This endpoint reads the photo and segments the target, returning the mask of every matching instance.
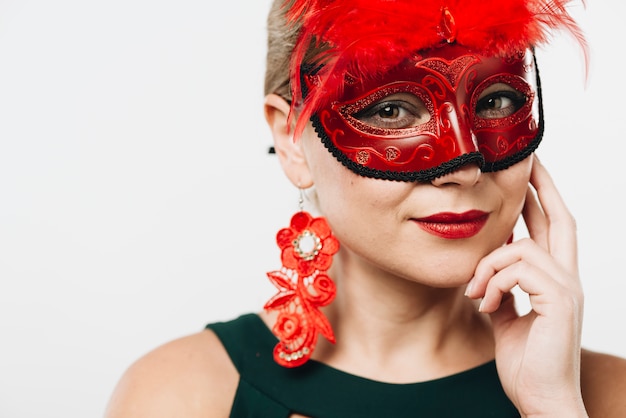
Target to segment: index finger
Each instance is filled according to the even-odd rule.
[[[575,220],[563,200],[554,183],[552,178],[544,166],[535,158],[533,163],[533,167],[531,173],[530,182],[536,191],[539,202],[547,220],[548,228],[548,250],[562,265],[565,268],[573,273],[577,273],[577,246],[576,225]]]

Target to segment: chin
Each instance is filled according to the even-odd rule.
[[[461,269],[459,264],[432,264],[428,266],[420,266],[411,268],[403,269],[403,271],[389,271],[393,275],[418,284],[434,288],[448,289],[461,287],[467,285],[473,276],[477,262],[471,265],[464,264]]]
[[[432,287],[441,288],[455,288],[467,285],[474,275],[476,267],[484,255],[471,257],[466,251],[462,256],[456,257],[454,255],[447,257],[444,261],[431,265],[426,273],[422,268],[423,273],[420,282]]]

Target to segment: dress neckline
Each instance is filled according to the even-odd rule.
[[[334,368],[318,361],[309,361],[300,367],[286,368],[276,363],[273,358],[273,349],[278,340],[257,313],[249,313],[227,322],[206,325],[217,334],[238,371],[240,380],[233,408],[233,417],[268,417],[276,409],[312,417],[371,418],[389,417],[400,418],[431,417],[444,418],[519,418],[519,414],[502,389],[494,361],[457,373],[428,381],[412,383],[386,383],[354,375]]]

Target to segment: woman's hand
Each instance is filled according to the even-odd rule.
[[[491,316],[496,344],[496,361],[500,379],[507,394],[524,417],[586,417],[580,389],[580,346],[583,311],[583,295],[578,274],[576,228],[575,222],[543,165],[535,158],[528,190],[523,215],[530,237],[499,248],[482,259],[468,288],[467,296],[471,298],[483,298],[479,309]],[[516,286],[529,295],[531,311],[522,317],[517,313],[511,291]]]

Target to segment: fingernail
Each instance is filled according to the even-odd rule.
[[[472,293],[474,286],[474,281],[473,279],[468,282],[464,295],[467,296],[468,296]]]
[[[485,300],[483,299],[480,303],[478,309],[478,311],[482,313],[483,311],[484,313],[484,308]]]

